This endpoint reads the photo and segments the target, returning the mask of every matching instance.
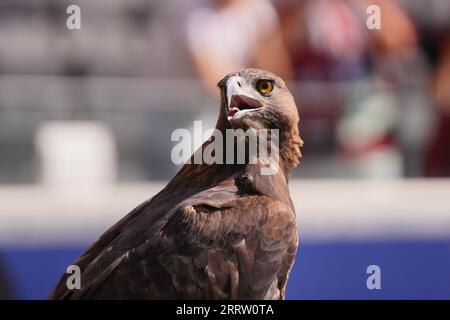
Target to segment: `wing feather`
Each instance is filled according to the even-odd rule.
[[[296,244],[295,215],[289,207],[281,202],[265,196],[254,196],[236,197],[232,190],[210,191],[190,197],[175,208],[163,214],[156,212],[160,217],[150,225],[144,221],[152,208],[145,204],[137,208],[104,235],[74,263],[81,263],[82,275],[82,289],[73,291],[65,287],[66,276],[63,276],[51,297],[56,299],[63,298],[79,299],[84,298],[142,298],[146,299],[177,298],[202,298],[227,299],[244,297],[252,299],[271,298],[279,298],[284,275],[283,270],[289,270],[294,257],[286,258]]]

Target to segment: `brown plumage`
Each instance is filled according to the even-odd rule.
[[[227,75],[218,85],[221,91],[221,108],[216,128],[222,132],[228,129],[246,128],[263,129],[279,129],[279,171],[271,176],[260,174],[261,164],[185,164],[178,173],[160,193],[140,205],[107,231],[74,262],[81,270],[81,289],[69,290],[66,286],[67,274],[63,276],[51,294],[50,299],[284,299],[287,280],[296,254],[298,242],[295,213],[288,189],[288,172],[298,164],[302,142],[298,133],[298,113],[292,96],[282,80],[269,72],[253,69],[246,69]],[[268,80],[273,87],[271,92],[262,95],[260,90],[261,80]],[[230,105],[243,110],[231,112]],[[202,146],[202,150],[212,142],[208,141]]]

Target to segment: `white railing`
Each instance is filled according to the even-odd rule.
[[[290,185],[291,193],[297,212],[301,241],[316,240],[351,240],[403,238],[441,238],[450,236],[450,180],[422,180],[353,181],[345,180],[293,180]],[[138,184],[120,184],[100,189],[89,189],[77,187],[61,189],[56,189],[43,185],[0,185],[0,246],[32,246],[49,244],[56,245],[85,244],[92,241],[137,205],[159,191],[165,182]]]

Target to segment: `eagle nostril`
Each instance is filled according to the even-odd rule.
[[[241,81],[237,81],[238,86],[241,87],[242,87]]]

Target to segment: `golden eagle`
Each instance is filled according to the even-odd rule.
[[[284,299],[287,280],[296,255],[298,240],[295,214],[288,188],[288,173],[299,163],[301,142],[298,131],[299,116],[294,100],[283,80],[271,73],[255,69],[244,70],[226,75],[218,84],[221,94],[221,107],[216,129],[225,135],[226,130],[276,129],[278,133],[278,150],[269,143],[279,155],[275,173],[261,175],[262,161],[251,162],[247,153],[245,163],[186,163],[162,191],[140,205],[109,229],[73,263],[81,268],[81,289],[68,289],[66,283],[68,275],[64,275],[50,295],[49,299]],[[226,138],[223,142],[224,151],[222,156],[226,157],[228,142]],[[203,150],[213,141],[209,138],[199,150]]]

